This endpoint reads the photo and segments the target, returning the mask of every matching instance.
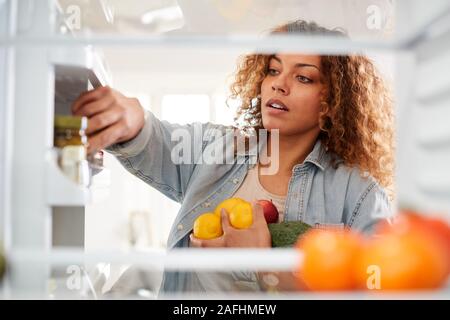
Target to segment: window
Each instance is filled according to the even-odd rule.
[[[190,94],[186,95],[176,94],[170,94],[163,97],[161,105],[161,119],[166,120],[172,123],[185,124],[195,122],[210,122],[210,100],[208,95],[202,94]]]
[[[222,124],[227,125],[234,125],[234,116],[236,112],[239,105],[239,101],[230,99],[228,101],[229,106],[225,103],[227,103],[225,95],[219,95],[215,97],[215,116],[214,123]]]

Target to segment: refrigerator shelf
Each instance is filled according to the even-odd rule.
[[[47,174],[46,184],[47,204],[54,206],[82,206],[87,204],[100,202],[106,199],[109,194],[110,176],[110,172],[108,169],[104,169],[97,174],[91,177],[91,185],[88,187],[82,186],[71,180],[62,172],[58,165],[56,152],[53,149],[48,152],[46,159],[46,176]]]

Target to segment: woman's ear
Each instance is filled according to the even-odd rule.
[[[327,111],[328,109],[328,103],[326,101],[322,100],[320,103],[320,112],[323,113]]]
[[[323,113],[329,110],[329,105],[327,101],[328,99],[328,90],[327,88],[323,88],[320,94],[320,112]]]

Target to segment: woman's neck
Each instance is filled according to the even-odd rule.
[[[303,162],[313,149],[318,137],[318,132],[313,131],[300,135],[279,135],[278,149],[279,165],[278,174],[291,176],[292,170],[294,166]],[[269,133],[267,145],[267,154],[270,158],[277,157],[277,154],[272,155],[272,138]]]

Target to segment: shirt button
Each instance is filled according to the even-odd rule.
[[[235,178],[234,180],[233,178],[233,183],[236,184],[239,182],[239,179]]]
[[[177,230],[181,231],[182,229],[183,231],[184,226],[182,224],[178,224],[177,226]]]
[[[207,208],[211,206],[211,203],[209,202],[205,202],[203,205],[204,208]]]

